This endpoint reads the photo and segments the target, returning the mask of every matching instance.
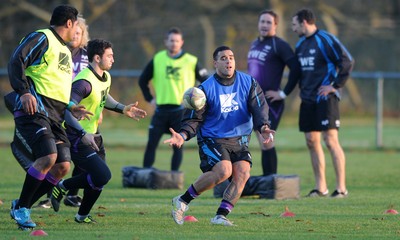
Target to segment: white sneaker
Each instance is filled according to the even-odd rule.
[[[217,225],[230,226],[236,226],[233,223],[224,216],[222,215],[216,215],[215,217],[211,219],[211,224]]]
[[[174,220],[177,224],[182,225],[184,222],[184,214],[189,208],[189,206],[184,202],[180,199],[180,196],[176,196],[178,197],[173,198],[172,203],[172,216]]]

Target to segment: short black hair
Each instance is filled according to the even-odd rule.
[[[216,60],[217,60],[217,57],[219,52],[227,50],[231,50],[231,48],[227,46],[220,46],[216,48],[213,54],[213,59]]]
[[[108,41],[101,39],[93,39],[88,42],[87,49],[88,58],[89,62],[92,62],[93,60],[94,55],[98,55],[101,57],[102,57],[106,49],[111,48],[112,48],[112,43]]]
[[[316,22],[316,17],[312,10],[307,8],[302,8],[304,9],[300,9],[294,16],[297,16],[297,19],[299,23],[301,23],[305,20],[308,24],[315,24]]]
[[[73,22],[77,21],[78,11],[77,9],[71,6],[67,5],[59,5],[61,6],[57,6],[53,11],[50,22],[50,25],[55,26],[62,26],[66,24],[68,20],[72,20],[72,22]]]

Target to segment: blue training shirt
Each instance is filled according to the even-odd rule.
[[[332,84],[336,88],[343,87],[352,69],[354,62],[351,55],[338,39],[328,32],[321,30],[317,30],[314,34],[308,37],[302,37],[297,44],[295,52],[301,65],[301,70],[302,70],[300,82],[300,96],[303,101],[314,102],[324,99],[317,94],[320,86]]]
[[[232,85],[224,86],[215,79],[215,76],[210,77],[209,79],[202,83],[200,88],[204,91],[207,97],[207,113],[200,128],[201,136],[213,138],[226,138],[237,137],[251,134],[253,127],[252,117],[248,108],[248,101],[250,90],[252,86],[252,77],[236,70],[235,80]]]

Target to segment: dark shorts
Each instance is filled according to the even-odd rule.
[[[173,128],[176,132],[180,129],[181,125],[181,121],[184,111],[184,109],[179,109],[175,110],[167,109],[157,108],[152,118],[150,126],[150,130],[154,131],[158,133],[158,132],[170,134],[169,127]]]
[[[200,167],[203,172],[211,171],[214,166],[219,162],[223,160],[228,160],[234,163],[240,161],[246,161],[252,164],[252,158],[248,148],[248,144],[250,140],[250,136],[245,136],[241,138],[234,138],[218,139],[206,138],[198,141],[199,149],[200,162]]]
[[[284,104],[284,100],[271,102],[267,99],[267,101],[269,108],[269,113],[270,129],[274,130],[278,130],[277,129],[283,113],[285,105]]]
[[[62,126],[58,122],[54,121],[47,117],[40,114],[36,114],[31,116],[27,115],[15,118],[15,124],[16,128],[23,139],[25,140],[27,145],[31,148],[33,158],[36,159],[49,155],[49,154],[58,153],[57,162],[61,162],[70,161],[70,157],[69,150],[70,145],[65,131]]]
[[[338,129],[340,126],[339,101],[339,99],[334,95],[332,94],[328,96],[327,100],[322,100],[319,102],[310,103],[308,102],[302,102],[300,107],[299,122],[299,128],[301,132],[321,131],[325,131],[331,129]]]

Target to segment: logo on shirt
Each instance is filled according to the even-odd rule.
[[[231,112],[236,111],[239,109],[239,105],[234,99],[237,93],[232,93],[230,94],[223,94],[219,96],[220,98],[221,109],[221,113],[227,113]]]
[[[178,80],[180,80],[180,72],[179,74],[180,67],[177,67],[167,66],[166,71],[166,75],[167,79]]]
[[[63,71],[69,74],[71,73],[71,67],[69,62],[70,60],[70,56],[68,54],[60,52],[59,57],[59,61],[58,66],[59,70]]]
[[[256,49],[252,50],[250,50],[248,54],[248,58],[253,58],[262,61],[266,61],[266,57],[270,51],[271,50],[271,46],[267,45],[266,44],[262,50],[262,51]]]
[[[301,58],[299,55],[299,60],[303,71],[312,71],[314,70],[315,60],[315,56],[312,55],[315,55],[316,54],[316,50],[315,49],[311,49],[310,48],[309,53],[311,56],[304,56],[306,57],[301,56]]]

